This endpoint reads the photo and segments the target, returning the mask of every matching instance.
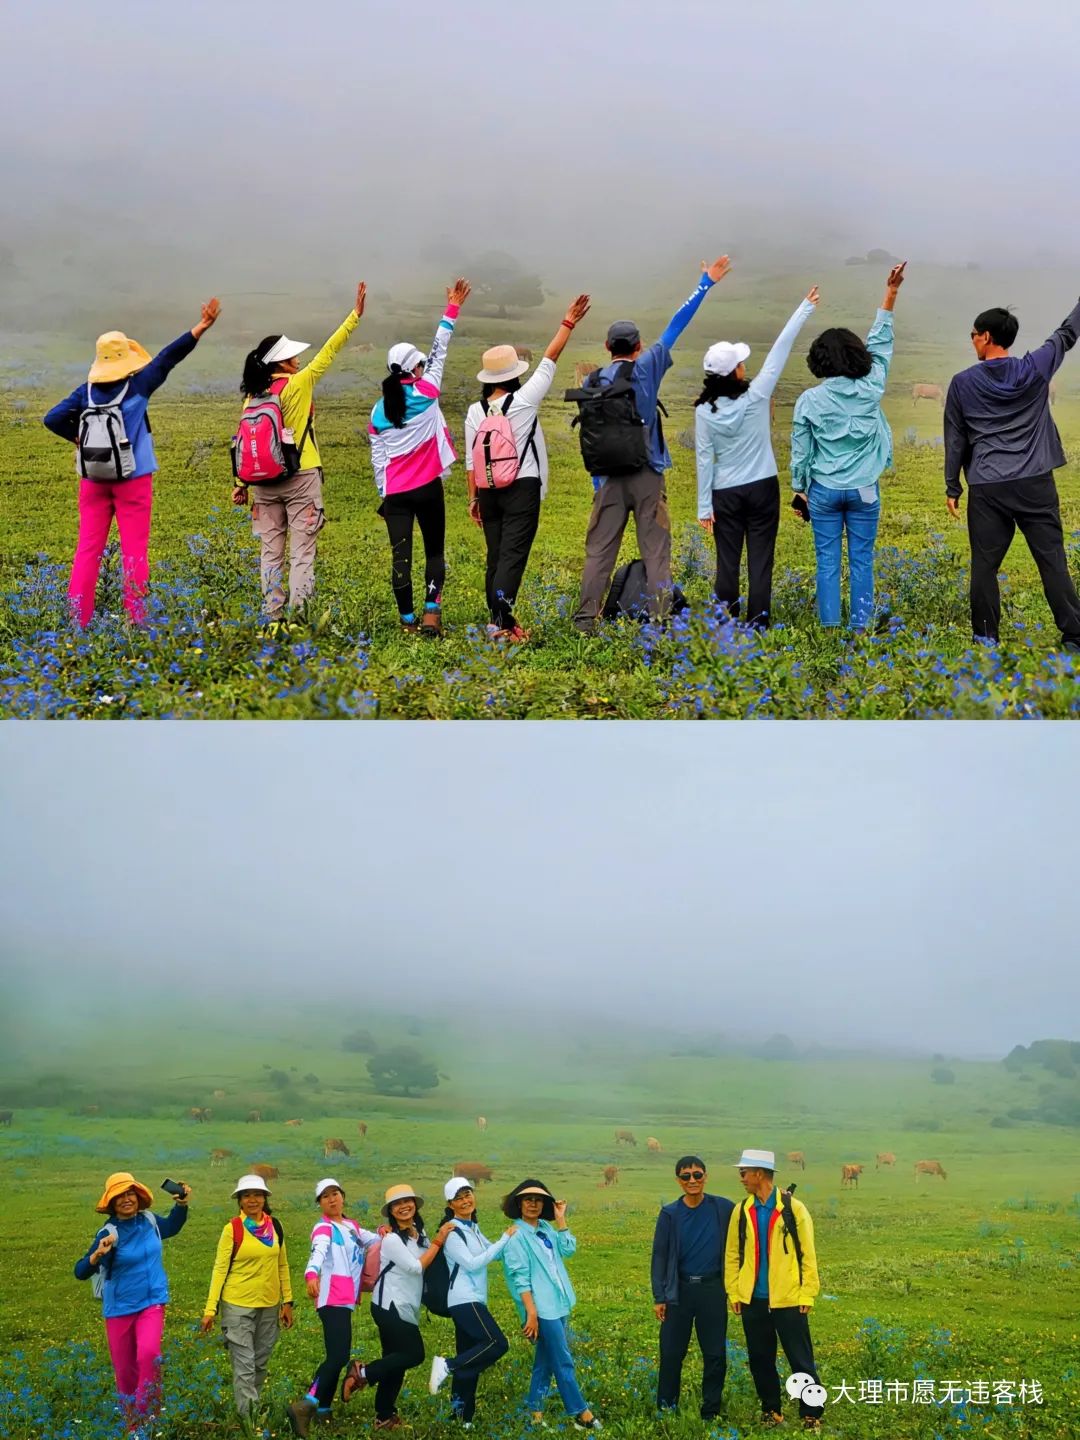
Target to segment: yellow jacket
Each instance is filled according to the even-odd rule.
[[[272,1244],[268,1246],[257,1239],[245,1227],[243,1237],[230,1266],[233,1246],[233,1226],[230,1220],[224,1227],[217,1247],[208,1297],[204,1310],[205,1315],[216,1315],[220,1299],[240,1307],[259,1308],[275,1306],[293,1301],[285,1244],[279,1242],[275,1231]]]
[[[776,1209],[770,1220],[767,1243],[767,1261],[770,1308],[774,1309],[812,1304],[820,1288],[812,1219],[804,1204],[794,1196],[786,1203],[781,1191],[776,1190]],[[754,1214],[754,1196],[748,1196],[733,1213],[728,1227],[725,1260],[725,1287],[730,1301],[748,1305],[751,1299],[757,1271],[758,1251],[758,1234]],[[802,1250],[802,1273],[800,1281],[799,1266],[792,1241],[785,1231],[783,1213],[790,1203],[790,1218],[795,1223]],[[740,1227],[744,1230],[743,1258],[740,1266]]]
[[[284,426],[292,428],[298,444],[306,429],[312,409],[315,383],[324,376],[358,324],[359,316],[351,309],[345,320],[304,368],[291,377],[279,396]],[[300,469],[305,470],[320,467],[321,459],[313,430],[308,435],[299,458]]]

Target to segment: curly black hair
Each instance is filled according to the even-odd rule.
[[[807,356],[807,365],[813,375],[819,379],[842,377],[854,379],[864,378],[870,373],[873,361],[864,341],[851,330],[839,326],[824,330],[813,342]]]
[[[731,374],[723,376],[710,373],[706,375],[701,393],[695,403],[695,408],[707,402],[715,413],[716,400],[720,398],[737,399],[749,390],[751,381],[747,378],[738,379],[733,371]]]

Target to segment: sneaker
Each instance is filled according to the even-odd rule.
[[[431,610],[425,609],[420,625],[420,634],[427,639],[441,638],[443,632],[441,616],[441,610]]]
[[[762,1413],[761,1420],[762,1425],[769,1427],[776,1427],[784,1424],[784,1418],[781,1412],[766,1411]]]
[[[809,1415],[804,1417],[802,1423],[804,1430],[811,1431],[820,1431],[822,1428],[822,1420],[818,1417]]]
[[[411,621],[401,621],[401,633],[407,635],[414,635],[418,634],[420,630],[420,624],[415,619]]]
[[[448,1363],[443,1356],[437,1355],[433,1357],[430,1373],[428,1387],[430,1395],[435,1395],[450,1374]]]
[[[578,1430],[601,1431],[603,1427],[599,1419],[589,1412],[582,1412],[582,1414],[575,1418],[573,1422],[574,1428]],[[587,1413],[589,1418],[584,1418]]]
[[[348,1402],[357,1391],[366,1387],[368,1383],[362,1366],[359,1361],[354,1360],[349,1363],[342,1381],[340,1397],[343,1402]]]
[[[289,1405],[286,1412],[290,1426],[294,1435],[305,1438],[309,1435],[315,1407],[306,1400],[302,1399]]]
[[[373,1428],[376,1430],[387,1430],[406,1429],[410,1428],[397,1414],[385,1419],[376,1419]]]

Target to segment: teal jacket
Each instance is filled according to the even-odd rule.
[[[508,1288],[523,1322],[526,1312],[520,1296],[527,1291],[532,1294],[538,1317],[545,1320],[559,1319],[568,1315],[576,1303],[576,1296],[564,1263],[564,1258],[575,1254],[577,1241],[569,1229],[559,1230],[547,1221],[541,1220],[535,1229],[522,1221],[517,1222],[518,1230],[509,1240],[503,1253],[503,1262]]]
[[[861,379],[833,377],[802,393],[795,406],[791,446],[792,489],[804,493],[812,480],[830,489],[848,490],[875,486],[884,470],[892,465],[892,435],[880,406],[893,352],[893,312],[879,309],[865,341],[873,361],[869,374]]]

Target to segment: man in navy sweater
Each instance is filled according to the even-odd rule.
[[[719,1416],[726,1373],[726,1341],[727,1315],[724,1279],[724,1258],[728,1224],[734,1208],[732,1200],[706,1193],[707,1168],[698,1156],[681,1157],[674,1168],[683,1196],[662,1208],[657,1219],[652,1253],[651,1280],[655,1313],[661,1324],[657,1405],[661,1411],[678,1408],[683,1365],[695,1326],[703,1360],[701,1416],[705,1420]]]
[[[999,640],[1000,598],[997,576],[1018,526],[1039,569],[1043,589],[1066,648],[1080,651],[1080,598],[1071,577],[1065,553],[1057,490],[1052,471],[1065,463],[1065,454],[1049,408],[1049,382],[1080,335],[1080,302],[1043,345],[1019,358],[1009,353],[1019,328],[1016,316],[997,306],[977,315],[970,336],[979,363],[954,376],[947,395],[944,423],[946,495],[949,513],[958,519],[962,469],[969,487],[968,526],[971,554],[970,598],[973,633],[977,639]]]

